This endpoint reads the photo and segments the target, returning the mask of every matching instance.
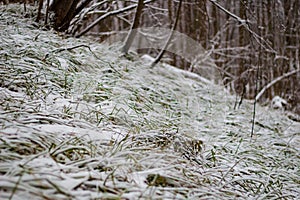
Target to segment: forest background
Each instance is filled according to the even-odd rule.
[[[123,40],[132,26],[137,10],[138,2],[142,2],[143,6],[140,12],[138,27],[166,28],[156,30],[170,30],[175,23],[177,10],[179,9],[177,31],[202,45],[202,50],[191,48],[189,43],[183,40],[176,43],[176,48],[184,52],[195,51],[197,56],[191,60],[174,53],[166,52],[163,61],[180,68],[197,73],[220,84],[224,85],[227,89],[243,98],[254,99],[265,105],[277,95],[286,101],[286,108],[300,115],[300,64],[299,60],[300,38],[300,2],[296,0],[269,0],[265,1],[257,0],[224,0],[220,1],[210,0],[142,0],[138,1],[126,0],[122,1],[104,0],[69,0],[59,1],[55,0],[49,1],[24,1],[20,0],[14,1],[3,0],[4,4],[20,2],[25,4],[35,4],[40,6],[40,11],[37,16],[37,21],[44,20],[45,24],[49,24],[57,30],[71,35],[75,37],[90,36],[100,42],[111,40],[112,36],[123,34]],[[148,37],[147,42],[149,48],[144,48],[141,42],[136,42],[142,46],[136,47],[139,54],[148,54],[154,57],[158,55],[161,49],[151,47],[155,41],[165,41],[170,32],[153,33],[153,28],[152,33],[140,32]],[[204,66],[209,66],[205,69],[200,69]]]

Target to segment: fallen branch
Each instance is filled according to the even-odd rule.
[[[295,74],[299,72],[300,72],[300,69],[299,69],[283,74],[282,76],[278,77],[277,78],[273,80],[265,86],[263,88],[256,96],[255,99],[255,101],[258,101],[265,91],[275,84],[283,79]]]

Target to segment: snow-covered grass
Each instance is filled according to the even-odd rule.
[[[172,68],[161,66],[151,69],[140,60],[130,61],[121,56],[117,46],[105,46],[86,39],[81,40],[65,37],[50,31],[45,31],[30,18],[23,19],[23,8],[18,6],[0,7],[0,199],[297,199],[300,195],[300,124],[289,119],[277,111],[272,111],[265,107],[258,107],[254,137],[250,138],[253,105],[246,101],[239,110],[233,110],[234,97],[226,93],[221,87],[199,80],[188,78]],[[33,9],[29,9],[27,16],[32,16]]]

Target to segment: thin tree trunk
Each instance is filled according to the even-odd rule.
[[[164,47],[163,48],[160,52],[158,56],[155,59],[151,65],[151,67],[153,67],[160,61],[164,54],[173,36],[175,30],[177,26],[179,19],[180,12],[182,3],[182,0],[180,0],[179,3],[177,11],[176,18],[175,22],[173,26],[170,34],[166,42]]]
[[[137,27],[138,29],[139,25],[140,18],[144,4],[144,2],[143,0],[139,0],[138,2],[137,9],[135,15],[134,21],[131,28],[130,32],[128,34],[127,38],[126,38],[124,46],[122,48],[122,52],[126,54],[127,54],[130,47],[131,46],[135,36],[137,32]]]
[[[46,0],[46,5],[47,3],[46,7],[46,11],[45,20],[45,25],[49,24],[48,23],[49,7],[50,5],[50,0]]]
[[[36,22],[39,22],[41,16],[41,12],[43,5],[43,0],[39,0],[38,11],[37,15]]]

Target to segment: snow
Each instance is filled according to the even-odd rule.
[[[299,182],[300,124],[283,115],[282,112],[258,106],[253,139],[250,137],[253,106],[251,101],[244,101],[240,109],[233,110],[235,97],[225,92],[223,88],[198,75],[161,64],[152,69],[141,59],[135,56],[134,61],[125,60],[118,50],[119,46],[106,46],[87,39],[64,38],[51,31],[45,31],[34,26],[31,18],[22,18],[22,6],[0,7],[0,78],[0,199],[82,199],[105,198],[136,199],[259,199],[281,198],[294,199],[300,196]],[[60,48],[76,46],[82,44],[89,45],[92,51],[84,47],[76,48],[70,51],[55,51]]]
[[[285,110],[284,109],[284,107],[288,105],[286,104],[288,104],[286,100],[278,96],[275,96],[272,100],[271,102],[272,108],[277,109]]]

